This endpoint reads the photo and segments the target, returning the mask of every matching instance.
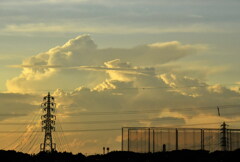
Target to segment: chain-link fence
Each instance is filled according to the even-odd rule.
[[[222,150],[235,150],[240,148],[240,129],[225,129],[225,136],[222,129],[211,129],[189,128],[169,128],[149,127],[151,128],[143,127],[123,127],[122,130],[122,151],[130,151],[143,153],[150,152],[154,152],[167,151],[187,149],[194,150],[207,150],[211,151]]]

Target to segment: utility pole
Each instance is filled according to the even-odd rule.
[[[105,147],[103,147],[103,156],[105,153]]]
[[[53,98],[50,94],[50,92],[48,92],[48,95],[43,98],[43,102],[41,106],[43,107],[43,110],[45,114],[41,116],[42,122],[42,131],[44,131],[45,132],[44,141],[40,146],[40,150],[46,152],[51,152],[56,150],[56,145],[57,144],[53,143],[52,136],[52,131],[55,131],[55,126],[54,128],[56,117],[56,116],[51,114],[55,111],[55,109],[54,96]]]
[[[221,116],[220,111],[220,109],[217,105],[218,116]]]

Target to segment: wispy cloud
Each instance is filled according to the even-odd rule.
[[[10,33],[14,34],[21,33],[63,33],[61,32],[68,33],[77,33],[81,32],[86,33],[99,33],[120,34],[128,34],[141,33],[150,34],[171,33],[220,33],[231,32],[220,28],[213,25],[200,24],[186,25],[180,25],[174,27],[148,26],[150,27],[142,26],[130,26],[120,25],[116,26],[112,25],[102,26],[97,25],[97,26],[92,25],[88,26],[83,26],[79,24],[64,24],[66,25],[58,24],[51,24],[39,23],[37,24],[19,24],[21,25],[16,24],[8,25],[4,28],[0,30],[3,33]]]
[[[194,15],[189,15],[188,17],[192,18],[201,19],[205,17],[201,15],[196,15],[192,14]]]
[[[79,70],[96,71],[119,71],[123,73],[132,74],[138,75],[136,74],[143,75],[147,75],[143,73],[144,71],[144,69],[130,68],[112,68],[104,66],[74,66],[70,67],[58,65],[9,65],[5,67],[14,68],[23,68],[40,69],[72,69]]]

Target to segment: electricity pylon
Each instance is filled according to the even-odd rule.
[[[56,143],[53,143],[52,135],[52,131],[55,131],[55,126],[54,128],[56,117],[56,116],[51,113],[53,113],[55,112],[55,108],[54,97],[51,96],[49,91],[48,95],[43,98],[43,102],[41,106],[43,107],[43,112],[44,110],[45,114],[41,116],[42,122],[42,131],[45,131],[44,141],[41,145],[40,143],[40,150],[46,152],[51,152],[56,150]]]
[[[228,151],[229,146],[228,137],[227,138],[228,133],[227,126],[228,126],[224,121],[223,124],[221,126],[221,136],[220,140],[221,138],[221,143],[222,151]]]

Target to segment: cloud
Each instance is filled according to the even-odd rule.
[[[93,119],[96,121],[96,125],[80,125],[81,129],[108,128],[120,128],[124,126],[131,126],[135,127],[142,126],[171,127],[218,127],[221,122],[224,121],[230,122],[239,120],[237,107],[225,107],[222,105],[237,105],[238,103],[239,94],[224,87],[219,85],[209,85],[198,80],[176,74],[166,73],[159,76],[153,73],[153,75],[136,75],[134,79],[130,77],[127,79],[123,79],[113,76],[93,88],[79,87],[75,91],[68,93],[59,92],[59,95],[55,94],[61,104],[67,103],[67,113],[70,117],[65,120],[72,120],[70,116],[80,115],[83,122],[86,120]],[[90,133],[78,135],[79,139],[86,138],[86,140],[94,140],[98,141],[93,145],[89,146],[84,146],[77,148],[80,150],[84,148],[91,150],[97,150],[102,147],[103,143],[102,144],[103,138],[106,142],[116,135],[111,144],[120,146],[118,136],[120,132],[105,133]],[[220,105],[221,112],[222,116],[218,118],[216,106]],[[106,125],[98,121],[106,121],[106,119],[110,122]],[[127,120],[136,118],[136,122],[130,122]],[[231,123],[231,127],[237,124]],[[120,122],[115,123],[116,119]],[[92,137],[85,137],[90,135]],[[145,89],[140,87],[146,87]]]
[[[168,117],[154,118],[150,120],[143,121],[139,121],[146,126],[151,127],[159,127],[160,124],[161,126],[162,127],[175,127],[173,126],[177,127],[181,126],[185,124],[185,119],[183,118],[172,117],[171,115],[171,117],[167,116]]]
[[[178,105],[184,105],[189,102],[189,107],[194,106],[195,102],[199,102],[200,105],[213,105],[231,103],[232,101],[221,100],[227,95],[230,99],[238,94],[237,93],[219,85],[209,85],[203,81],[186,75],[180,71],[172,71],[171,67],[156,71],[154,65],[163,65],[193,54],[199,51],[206,50],[206,46],[200,45],[183,45],[177,41],[161,43],[156,43],[134,47],[129,49],[117,48],[98,49],[96,44],[89,35],[82,35],[65,43],[64,45],[55,47],[46,52],[41,53],[31,57],[23,61],[23,70],[21,74],[7,82],[8,91],[19,92],[25,92],[44,89],[45,90],[49,89],[52,90],[59,88],[72,90],[68,97],[73,99],[67,102],[73,104],[76,100],[81,101],[87,105],[78,105],[78,101],[74,105],[84,109],[90,107],[94,110],[99,109],[109,109],[109,107],[113,107],[117,109],[131,109],[136,107],[143,109],[149,107],[157,108],[161,106],[165,107],[170,105],[166,101],[175,96],[174,102]],[[105,101],[102,105],[97,102],[110,98],[111,103]],[[89,98],[94,99],[92,103],[85,103]],[[123,106],[122,103],[129,103],[129,106]],[[212,101],[205,102],[209,97]],[[147,88],[141,92],[141,87]],[[109,106],[113,103],[119,106]],[[64,94],[62,91],[60,94]]]
[[[55,91],[52,93],[56,98],[57,108],[60,113],[59,118],[64,117],[64,121],[77,122],[81,124],[64,127],[67,129],[93,130],[103,128],[120,128],[124,126],[170,126],[195,124],[202,120],[215,123],[221,120],[227,121],[234,120],[238,120],[237,114],[240,113],[237,108],[226,105],[238,105],[240,93],[218,84],[211,85],[200,79],[188,75],[185,68],[178,70],[173,66],[165,66],[188,56],[206,50],[206,46],[200,45],[185,45],[177,41],[147,44],[131,48],[111,48],[99,49],[96,44],[89,35],[82,35],[65,43],[64,45],[55,47],[45,52],[33,56],[23,61],[22,65],[23,69],[21,74],[12,79],[8,80],[7,85],[8,91],[25,93],[31,90],[35,93],[39,93],[39,90]],[[70,133],[68,136],[70,139],[69,143],[74,147],[74,153],[82,149],[93,153],[107,143],[113,148],[117,148],[119,144],[116,140],[120,133],[120,132],[101,132],[95,133],[87,132],[78,134]],[[216,111],[216,106],[220,107],[222,116],[218,117]],[[96,121],[88,125],[86,121]],[[25,101],[26,107],[32,106]],[[16,94],[19,96],[25,96],[22,94]],[[135,120],[131,122],[127,122],[131,119]],[[12,97],[13,102],[16,97]],[[17,104],[21,100],[16,100]],[[38,100],[34,99],[35,104]],[[202,125],[203,128],[208,125]]]
[[[179,59],[202,50],[206,47],[202,45],[183,45],[176,41],[173,42],[157,43],[139,46],[129,49],[117,48],[98,49],[95,43],[89,35],[83,35],[70,40],[62,46],[58,46],[53,48],[48,51],[41,53],[24,60],[22,66],[25,67],[19,76],[7,81],[7,87],[9,91],[34,90],[35,86],[41,89],[50,89],[48,88],[55,89],[61,87],[61,86],[69,83],[69,79],[64,78],[66,74],[70,76],[72,73],[76,79],[79,79],[80,83],[96,84],[96,78],[94,82],[92,77],[98,78],[102,81],[105,80],[105,76],[99,76],[101,75],[98,71],[108,71],[108,74],[114,75],[118,73],[112,73],[112,71],[122,70],[126,73],[142,73],[142,71],[133,67],[129,68],[129,63],[122,63],[120,68],[120,61],[124,62],[128,61],[136,65],[146,66],[149,65],[161,64]],[[85,72],[87,71],[77,72],[73,69],[62,69],[59,67],[72,67],[75,66],[80,66],[76,69],[88,69],[93,71],[91,72]],[[55,82],[57,77],[59,79],[64,83],[60,86]],[[76,82],[72,88],[74,88],[80,84]],[[33,69],[29,67],[34,66]]]
[[[40,107],[38,103],[37,105],[36,98],[37,100],[37,95],[22,94],[4,93],[0,93],[0,100],[1,104],[0,111],[0,118],[1,122],[3,120],[17,118],[27,116],[32,112],[32,113],[35,112],[36,109],[41,109],[38,107]]]
[[[21,33],[30,34],[40,34],[47,33],[45,34],[62,33],[88,33],[121,34],[152,34],[173,33],[230,33],[233,31],[225,30],[222,28],[216,27],[216,25],[197,24],[179,25],[172,27],[147,26],[125,25],[120,24],[116,25],[108,24],[107,26],[103,26],[99,25],[96,28],[96,24],[89,23],[89,25],[88,26],[76,23],[77,22],[68,22],[66,18],[66,23],[62,24],[63,23],[58,23],[52,24],[51,22],[47,23],[36,23],[14,24],[8,24],[3,27],[0,31],[4,34],[4,33],[13,34],[23,34]]]
[[[196,15],[192,14],[194,15],[188,15],[188,17],[197,19],[201,19],[205,17],[201,15]]]

